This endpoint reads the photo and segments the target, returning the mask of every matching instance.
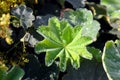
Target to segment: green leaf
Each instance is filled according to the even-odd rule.
[[[59,55],[60,61],[59,65],[60,69],[60,70],[64,72],[66,69],[67,63],[69,56],[68,52],[66,51],[64,50],[66,49],[62,49],[60,52],[60,57]]]
[[[103,66],[105,70],[105,72],[106,72],[109,79],[110,80],[120,80],[120,74],[119,76],[120,72],[120,41],[118,40],[114,41],[116,42],[110,41],[106,42],[104,49],[104,51],[102,57]]]
[[[5,79],[3,78],[6,77],[6,71],[4,70],[0,70],[0,80],[1,80]]]
[[[80,8],[75,11],[72,10],[65,12],[64,17],[66,19],[72,24],[75,25],[80,25],[85,26],[87,24],[91,24],[93,20],[93,16],[91,11],[83,8]]]
[[[37,43],[36,45],[37,47],[36,46],[35,50],[37,53],[44,52],[47,50],[47,51],[56,50],[60,49],[60,44],[56,44],[56,43],[50,41],[50,40],[45,39],[42,41]]]
[[[4,66],[6,65],[1,63],[0,66],[0,80],[2,80],[4,79],[5,76],[6,78],[8,67]]]
[[[74,68],[77,69],[80,67],[80,59],[79,54],[76,53],[79,52],[71,49],[68,49],[69,54],[71,57],[71,63]],[[80,50],[81,50],[81,49],[80,48]]]
[[[43,59],[44,55],[42,54],[40,54],[39,57],[33,54],[30,54],[26,57],[29,59],[29,63],[28,63],[24,66],[25,74],[24,78],[21,80],[37,80],[35,79],[40,80],[58,80],[59,70],[59,66],[58,68],[57,62],[52,65],[53,66],[48,67],[47,68],[43,62],[44,58]]]
[[[1,69],[0,72],[0,80],[22,80],[23,77],[25,73],[23,70],[22,68],[21,70],[21,68],[17,66],[13,66],[8,72],[5,70]]]
[[[65,12],[64,18],[69,21],[72,25],[76,25],[79,26],[84,27],[82,31],[82,36],[88,36],[92,38],[94,42],[96,39],[96,37],[98,32],[100,28],[99,26],[101,25],[97,22],[98,21],[93,20],[93,17],[92,12],[86,9],[79,8],[81,9],[76,9],[78,10],[74,11],[73,10]]]
[[[67,67],[67,69],[66,73],[63,77],[62,80],[108,80],[106,73],[104,71],[102,64],[97,62],[96,60],[90,60],[92,61],[86,60],[82,60],[81,65],[81,67],[77,70],[73,69],[71,66]]]
[[[24,72],[20,67],[14,66],[13,66],[11,70],[8,72],[6,77],[4,77],[6,78],[2,80],[21,80],[25,73]]]
[[[55,17],[52,21],[52,19],[49,20],[49,26],[40,26],[37,31],[37,32],[43,36],[44,37],[48,39],[53,42],[60,44],[62,43],[62,42],[59,35],[61,34],[61,31],[59,31],[60,29],[60,24],[56,22],[58,22],[58,21]],[[58,34],[58,32],[59,32],[59,33]]]
[[[93,56],[95,60],[97,60],[99,62],[103,61],[102,60],[102,51],[96,48],[92,47],[87,47],[88,51],[91,53],[92,53]]]
[[[71,42],[73,38],[73,34],[72,36],[73,31],[73,27],[72,27],[68,25],[64,25],[66,26],[63,30],[61,38],[63,42],[63,43],[67,44]],[[68,38],[68,36],[69,36],[69,37]]]
[[[92,39],[89,37],[81,37],[79,36],[78,38],[78,34],[74,39],[67,47],[70,47],[68,48],[73,47],[71,48],[76,47],[74,48],[79,48],[79,46],[82,46],[83,47],[91,43],[92,43]]]
[[[95,42],[96,40],[97,34],[100,28],[99,26],[101,25],[96,21],[93,21],[92,23],[83,27],[82,35],[84,36],[88,36],[91,37]]]
[[[57,58],[58,54],[61,50],[62,49],[57,49],[50,51],[46,51],[45,63],[47,66],[51,66],[55,59]]]
[[[84,27],[78,26],[72,27],[68,22],[64,20],[60,21],[55,17],[54,17],[49,20],[48,26],[40,26],[37,31],[40,34],[45,38],[43,41],[38,42],[36,46],[35,47],[35,51],[38,53],[42,52],[46,52],[45,61],[45,62],[47,66],[51,66],[56,59],[60,60],[59,61],[59,67],[61,71],[65,71],[67,66],[67,61],[70,60],[72,65],[75,69],[78,69],[80,66],[80,57],[82,57],[88,59],[92,59],[92,55],[87,51],[86,46],[92,43],[93,42],[92,38],[86,35],[86,36],[82,34],[83,28]],[[97,34],[96,31],[95,34]],[[94,35],[94,32],[93,33]]]
[[[119,6],[120,2],[119,0],[101,0],[101,4],[107,6],[108,13],[110,13],[110,15],[113,11],[118,10],[120,9],[120,4]]]
[[[117,19],[119,18],[120,20],[120,10],[116,10],[112,12],[110,16],[112,19],[118,18]]]

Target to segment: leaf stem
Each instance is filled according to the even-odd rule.
[[[13,47],[9,49],[6,53],[8,53],[16,47],[17,47],[17,46],[20,42],[21,41],[17,42],[17,43],[13,45]]]

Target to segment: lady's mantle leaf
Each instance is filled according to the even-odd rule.
[[[82,35],[91,37],[93,40],[94,41],[96,41],[96,37],[98,32],[100,28],[99,26],[101,25],[96,21],[95,20],[90,24],[86,24],[83,28]]]
[[[92,53],[93,57],[97,62],[101,62],[102,60],[102,51],[101,50],[94,47],[87,47],[88,51]]]
[[[35,48],[37,53],[42,52],[55,50],[62,49],[58,47],[60,47],[60,45],[52,42],[46,39],[44,39],[44,40],[39,42],[37,45],[38,47]]]
[[[65,12],[64,17],[66,19],[73,25],[79,25],[83,26],[87,24],[91,24],[93,20],[93,17],[92,12],[86,9],[81,8],[77,8],[79,9],[76,9],[76,11],[72,10]]]
[[[86,58],[87,59],[91,59],[92,57],[92,55],[87,51],[86,46],[92,43],[93,41],[91,37],[82,35],[83,27],[79,26],[72,27],[68,22],[64,20],[60,21],[55,17],[54,17],[49,20],[48,26],[40,26],[37,31],[40,34],[45,38],[43,41],[38,42],[35,48],[35,50],[37,53],[44,52],[46,51],[46,55],[45,60],[46,65],[48,66],[53,65],[51,64],[55,61],[58,57],[60,61],[59,64],[59,66],[61,71],[65,71],[66,69],[68,59],[69,60],[70,60],[73,67],[77,69],[78,68],[80,67],[80,57]]]
[[[110,80],[120,80],[120,41],[116,40],[118,41],[115,41],[115,44],[113,41],[109,41],[105,44],[104,51],[102,56],[103,66],[105,70],[105,72],[106,72],[109,79]]]
[[[8,72],[6,71],[2,71],[4,70],[1,71],[0,69],[0,80],[22,80],[23,77],[25,73],[24,70],[17,66],[13,66]]]
[[[13,15],[20,19],[20,26],[21,26],[25,29],[26,29],[32,26],[32,21],[35,20],[35,17],[34,17],[32,9],[25,6],[25,5],[21,5],[17,7],[12,9],[11,14],[12,12],[12,16]]]
[[[15,66],[14,67],[13,66],[11,70],[10,70],[5,78],[5,80],[22,80],[22,76],[23,77],[25,73],[24,70],[19,67]]]
[[[108,79],[105,72],[104,71],[103,67],[102,67],[101,63],[99,63],[95,60],[89,60],[83,59],[81,63],[81,67],[77,70],[73,69],[71,66],[67,67],[67,74],[64,75],[62,79],[63,80],[108,80]]]
[[[83,27],[84,27],[82,33],[82,35],[91,37],[95,42],[96,38],[98,32],[100,28],[99,26],[101,25],[97,22],[98,21],[93,20],[93,17],[92,12],[86,9],[79,8],[81,9],[76,9],[78,10],[74,11],[73,10],[65,12],[64,18],[68,20],[72,25],[79,25]]]

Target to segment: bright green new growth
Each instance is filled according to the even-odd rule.
[[[103,64],[103,68],[104,66],[105,72],[106,72],[109,79],[110,80],[120,80],[120,41],[118,40],[114,41],[116,42],[110,41],[108,41],[105,45],[103,54],[102,58]]]
[[[86,36],[82,36],[83,27],[79,26],[72,27],[68,22],[64,20],[60,21],[56,18],[54,17],[50,19],[49,22],[48,26],[40,26],[37,31],[40,34],[45,38],[43,41],[41,41],[36,45],[35,50],[37,53],[44,52],[46,51],[46,55],[45,60],[46,65],[49,66],[53,64],[51,63],[53,63],[55,59],[59,58],[60,62],[59,61],[59,66],[61,71],[65,71],[66,69],[68,59],[69,60],[70,60],[73,67],[77,69],[78,68],[80,67],[80,57],[82,57],[88,59],[92,59],[92,54],[91,54],[87,51],[86,46],[92,43],[93,41],[91,37]]]

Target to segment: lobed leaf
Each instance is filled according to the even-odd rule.
[[[120,75],[120,41],[118,40],[114,41],[116,42],[110,41],[106,42],[104,49],[104,51],[102,57],[103,66],[105,70],[105,72],[106,72],[109,79],[110,80],[119,80],[120,78],[119,73]]]
[[[82,36],[87,36],[91,37],[95,42],[96,40],[97,34],[100,29],[99,25],[100,27],[100,24],[96,21],[94,20],[92,23],[83,27]]]
[[[46,51],[45,63],[47,66],[51,66],[55,59],[58,58],[58,57],[60,54],[61,49],[57,49],[50,51]]]
[[[95,60],[97,60],[97,62],[101,62],[102,60],[102,51],[96,48],[92,47],[87,47],[88,51],[91,52]]]
[[[90,54],[87,50],[86,46],[92,43],[93,41],[92,37],[93,38],[95,38],[99,29],[99,25],[97,22],[95,22],[96,24],[94,28],[97,27],[96,31],[94,30],[90,30],[90,27],[89,29],[90,31],[89,31],[85,30],[87,27],[85,29],[83,25],[78,25],[74,27],[73,27],[65,20],[60,21],[55,17],[54,17],[50,19],[49,20],[48,26],[40,26],[37,31],[37,32],[45,38],[43,41],[38,42],[36,46],[35,47],[35,51],[38,53],[42,52],[46,52],[45,62],[47,66],[51,66],[56,59],[60,60],[59,61],[59,67],[61,71],[65,71],[67,66],[67,61],[70,60],[72,65],[75,69],[78,69],[80,66],[80,57],[82,57],[88,59],[92,59],[92,54]],[[90,22],[84,22],[85,24],[89,24],[88,23],[92,25],[92,21],[88,21]],[[88,32],[85,34],[83,34],[84,31]],[[91,31],[95,31],[94,32],[90,32]],[[95,35],[92,34],[96,33],[95,34]],[[85,20],[87,20],[86,18]],[[90,34],[89,36],[89,32]],[[89,11],[88,12],[89,14]],[[91,13],[90,14],[91,16]]]
[[[32,9],[25,6],[25,5],[21,5],[17,7],[16,7],[11,10],[12,15],[16,16],[20,21],[20,26],[21,26],[25,29],[26,29],[32,26],[32,21],[35,20],[35,17],[34,17]]]
[[[82,33],[81,31],[83,37],[84,36],[88,36],[92,38],[94,42],[96,40],[97,34],[100,28],[99,26],[101,25],[97,22],[98,21],[93,20],[93,16],[91,12],[92,11],[88,11],[90,10],[79,8],[81,9],[76,9],[78,10],[74,11],[73,10],[65,12],[64,18],[69,21],[72,25],[82,26],[83,28]]]
[[[69,55],[67,51],[65,51],[64,47],[60,52],[59,58],[60,58],[59,66],[60,70],[64,72],[66,70],[68,58],[69,58],[68,55]]]
[[[35,50],[37,53],[42,52],[48,51],[57,50],[61,48],[60,45],[61,44],[57,44],[50,41],[46,39],[44,39],[44,40],[37,43],[36,45],[37,47],[36,46]]]
[[[63,76],[62,80],[108,80],[108,79],[105,72],[104,73],[103,65],[102,67],[101,63],[99,63],[95,60],[91,60],[91,61],[84,59],[86,60],[83,59],[81,63],[81,67],[77,70],[74,69],[70,66],[68,67],[66,72],[68,72]]]
[[[91,24],[93,20],[93,17],[92,12],[86,9],[79,8],[77,9],[75,10],[77,11],[73,11],[73,10],[65,12],[64,17],[66,19],[73,25],[78,25],[85,26],[87,24]]]

